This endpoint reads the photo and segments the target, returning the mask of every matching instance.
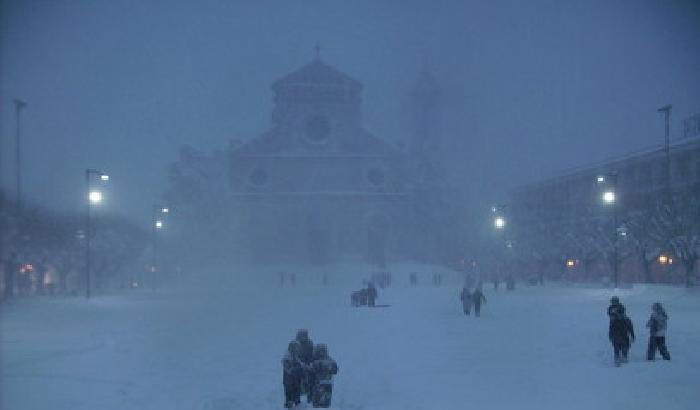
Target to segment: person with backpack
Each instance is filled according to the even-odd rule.
[[[632,321],[626,314],[624,306],[620,302],[618,297],[614,296],[611,300],[611,304],[608,308],[609,324],[609,339],[613,346],[614,354],[614,362],[616,367],[622,363],[628,361],[628,353],[631,343],[635,341],[635,336]]]
[[[299,347],[298,357],[302,365],[301,372],[300,393],[307,395],[307,402],[311,402],[310,385],[310,366],[313,361],[314,343],[310,338],[307,329],[298,329],[295,340],[298,343]]]
[[[646,325],[650,330],[650,334],[647,352],[647,360],[651,361],[655,360],[656,349],[658,350],[664,360],[670,360],[670,354],[667,349],[665,339],[668,317],[661,303],[657,302],[652,305],[652,313]]]

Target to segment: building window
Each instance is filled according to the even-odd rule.
[[[378,168],[371,168],[367,173],[367,179],[370,184],[374,187],[379,187],[383,186],[385,182],[385,178],[384,171]]]
[[[325,144],[328,140],[330,135],[330,125],[327,119],[322,116],[313,116],[305,123],[305,134],[304,134],[306,141],[312,144],[317,145]]]
[[[250,184],[256,187],[260,187],[266,185],[268,181],[268,176],[266,171],[262,167],[257,167],[251,172],[249,179]]]

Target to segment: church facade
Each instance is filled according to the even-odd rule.
[[[361,115],[363,85],[317,58],[310,63],[273,83],[274,103],[271,126],[266,132],[231,151],[229,155],[228,180],[246,247],[254,259],[266,261],[292,261],[322,263],[350,258],[364,260],[374,265],[381,266],[410,247],[407,243],[413,224],[411,185],[406,167],[406,156],[401,150],[369,132],[363,127]]]

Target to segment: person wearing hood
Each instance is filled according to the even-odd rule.
[[[615,365],[618,366],[623,362],[628,362],[628,353],[631,343],[635,341],[635,336],[632,322],[630,318],[626,315],[624,306],[619,302],[619,298],[615,296],[611,299],[611,303],[608,309],[608,315],[610,319],[609,326],[609,339],[613,346],[614,352],[614,357]]]
[[[300,403],[302,371],[302,364],[299,358],[300,344],[295,340],[289,343],[287,352],[282,360],[283,374],[283,383],[285,394],[285,401],[284,406],[287,408],[292,408]]]
[[[607,313],[611,321],[612,320],[619,315],[625,316],[626,314],[625,306],[621,303],[619,297],[613,296],[610,301],[610,305],[608,306]]]
[[[650,330],[649,342],[647,352],[647,360],[651,361],[655,359],[656,350],[658,350],[664,360],[670,360],[670,354],[667,349],[665,339],[668,317],[661,303],[657,302],[652,305],[652,313],[646,325]]]
[[[311,371],[313,383],[312,390],[312,405],[316,408],[320,407],[325,408],[330,407],[331,403],[333,382],[333,376],[337,374],[338,368],[336,361],[329,356],[326,344],[318,344],[315,350],[315,357],[311,367]]]

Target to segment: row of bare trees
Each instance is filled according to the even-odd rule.
[[[586,218],[565,218],[518,229],[517,224],[514,233],[514,255],[517,260],[531,262],[541,269],[556,263],[564,269],[566,260],[573,259],[589,278],[592,270],[601,260],[612,270],[613,264],[636,258],[647,282],[652,282],[652,266],[661,254],[667,254],[683,267],[686,286],[692,286],[700,254],[700,192],[691,190],[648,202],[635,210],[621,213],[617,227],[613,227],[613,217],[603,212],[588,212]]]

